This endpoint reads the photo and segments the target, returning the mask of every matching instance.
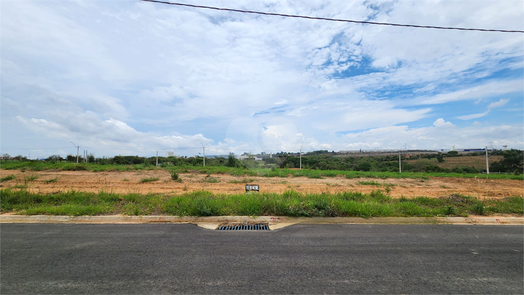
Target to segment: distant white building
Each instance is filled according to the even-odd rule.
[[[174,152],[166,152],[166,157],[174,156]]]
[[[240,155],[242,156],[238,156],[237,159],[240,160],[249,159],[250,157],[257,161],[259,161],[264,160],[260,157],[258,157],[247,155]]]

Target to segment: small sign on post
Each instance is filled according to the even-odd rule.
[[[259,190],[259,185],[254,185],[246,184],[245,188],[246,190],[246,194],[252,192],[257,192],[258,194]]]

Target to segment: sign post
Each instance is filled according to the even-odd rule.
[[[256,185],[246,184],[245,188],[246,192],[246,194],[247,194],[251,192],[257,192],[258,194],[259,190],[259,185]]]

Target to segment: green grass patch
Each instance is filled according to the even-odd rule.
[[[145,183],[157,181],[160,179],[157,177],[150,177],[148,178],[142,178],[140,181],[140,183]]]
[[[244,184],[251,183],[255,181],[255,179],[251,178],[244,178],[241,180],[233,180],[228,182],[228,183],[239,184]]]
[[[0,178],[0,182],[3,182],[15,179],[16,178],[15,175],[10,175]]]
[[[16,169],[20,170],[41,171],[45,170],[68,171],[84,170],[96,172],[103,171],[123,171],[146,170],[165,169],[171,172],[180,173],[186,173],[191,171],[195,171],[206,174],[229,174],[235,176],[243,176],[248,177],[253,176],[276,177],[299,177],[318,178],[342,176],[348,178],[375,178],[379,179],[396,178],[412,178],[424,180],[434,177],[451,177],[488,179],[511,179],[524,180],[524,174],[515,175],[513,174],[496,174],[454,173],[412,172],[387,172],[365,171],[319,170],[304,169],[297,170],[274,168],[256,168],[252,169],[235,167],[215,166],[209,166],[203,167],[187,165],[158,167],[146,164],[125,165],[109,164],[85,163],[80,164],[65,162],[58,162],[28,161],[24,162],[14,161],[8,161],[2,164],[2,169],[11,170]]]
[[[38,175],[32,175],[27,177],[24,179],[28,182],[30,182],[36,180],[38,177]]]
[[[12,170],[19,170],[42,171],[46,170],[67,171],[91,171],[95,172],[110,171],[124,171],[147,170],[163,169],[152,165],[141,164],[129,165],[105,164],[89,163],[78,163],[80,164],[65,162],[58,162],[28,161],[7,161],[1,165],[1,169]]]
[[[175,166],[168,168],[180,173],[195,172],[206,174],[229,174],[235,176],[245,176],[280,177],[285,178],[290,176],[295,177],[306,177],[316,179],[321,179],[325,177],[330,177],[341,176],[349,179],[358,178],[374,178],[378,179],[399,178],[408,178],[417,179],[424,181],[434,177],[448,177],[490,179],[511,179],[524,180],[524,175],[504,174],[492,174],[488,175],[484,174],[464,173],[444,173],[422,172],[387,172],[365,171],[320,170],[302,169],[303,170],[282,169],[256,168],[252,169],[232,167],[216,166],[197,167],[193,166]]]
[[[17,190],[5,189],[0,191],[2,196],[0,207],[2,212],[13,212],[21,214],[84,215],[116,214],[137,215],[159,214],[185,216],[214,216],[235,215],[262,216],[269,215],[280,216],[331,217],[340,216],[371,217],[419,216],[423,217],[440,216],[466,216],[470,214],[490,215],[495,214],[523,214],[524,202],[522,197],[512,197],[501,200],[481,201],[473,197],[457,195],[438,199],[425,197],[393,199],[379,189],[367,194],[356,192],[306,194],[294,191],[287,191],[281,194],[270,193],[225,195],[202,191],[174,195],[170,194],[116,194],[103,192],[97,193],[77,192],[73,191],[54,194],[31,193],[23,189]]]
[[[44,180],[44,183],[48,184],[49,183],[53,183],[57,182],[57,177],[54,177],[56,178]]]
[[[28,188],[28,185],[26,184],[18,184],[14,186],[13,187],[13,188],[18,189],[24,189]]]
[[[378,186],[382,186],[382,184],[375,181],[359,181],[358,184],[363,185]]]
[[[208,183],[217,183],[221,181],[216,178],[212,177],[208,174],[203,180],[203,182]]]

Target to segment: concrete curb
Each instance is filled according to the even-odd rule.
[[[220,224],[229,223],[244,223],[261,222],[268,223],[271,229],[276,229],[298,223],[305,224],[468,224],[491,225],[524,225],[524,217],[482,216],[458,217],[381,217],[373,218],[339,217],[298,218],[279,216],[262,216],[258,217],[240,216],[187,217],[171,216],[127,216],[121,215],[99,216],[61,216],[39,215],[0,215],[0,223],[62,223],[85,224],[134,224],[157,223],[187,223],[196,224],[201,227],[209,229],[216,229]]]

